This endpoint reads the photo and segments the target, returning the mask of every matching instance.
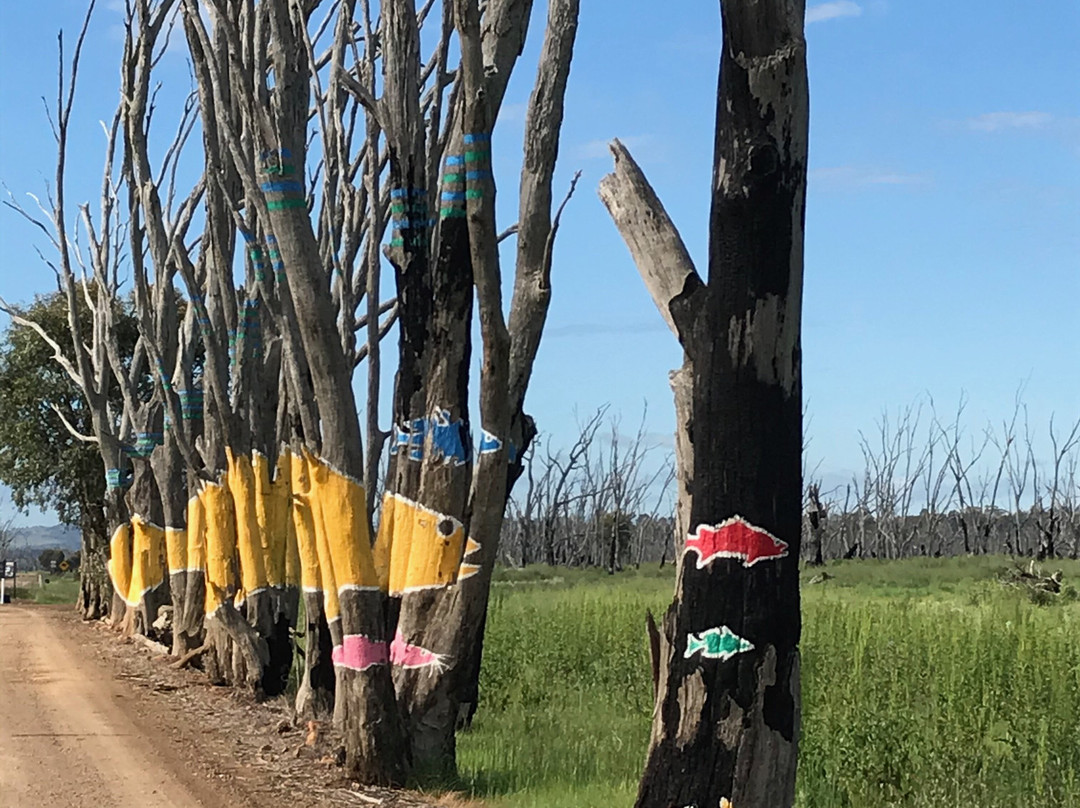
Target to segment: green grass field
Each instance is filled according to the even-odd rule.
[[[1073,587],[1053,605],[1038,605],[993,580],[1010,562],[1002,557],[835,563],[826,568],[835,578],[803,589],[803,724],[797,802],[803,808],[940,808],[1080,808],[1080,602]],[[481,684],[482,702],[472,730],[459,736],[459,758],[465,789],[494,808],[612,808],[632,803],[646,748],[652,705],[644,622],[646,608],[660,615],[672,596],[672,570],[643,569],[610,576],[602,573],[538,568],[496,572]],[[74,603],[78,577],[63,574],[39,589],[36,578],[20,580],[20,598],[45,603]],[[1080,583],[1080,562],[1061,562],[1045,569],[1063,569],[1067,586]]]
[[[79,593],[79,577],[78,572],[57,573],[42,573],[42,581],[49,580],[40,587],[38,573],[31,573],[19,574],[16,593],[18,601],[34,602],[41,604],[75,604]],[[11,581],[7,581],[7,592],[12,592]]]
[[[836,578],[804,589],[803,720],[797,804],[806,808],[960,806],[1026,808],[1080,806],[1080,605],[1073,590],[1054,606],[1037,605],[992,579],[1011,562],[1000,558],[835,563],[826,569]],[[459,761],[467,789],[490,805],[545,808],[611,808],[632,803],[646,748],[652,704],[644,621],[646,607],[660,614],[672,595],[671,571],[642,570],[614,576],[537,568],[499,574],[493,593],[481,685],[483,699],[472,730],[459,737]],[[1060,562],[1067,583],[1080,581],[1080,564]]]

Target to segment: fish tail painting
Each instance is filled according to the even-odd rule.
[[[188,536],[186,527],[175,527],[165,526],[165,539],[168,571],[170,575],[188,572]]]
[[[235,589],[237,584],[235,567],[236,543],[236,521],[233,500],[227,487],[220,483],[208,483],[203,485],[198,497],[202,502],[202,512],[205,516],[206,600],[205,612],[208,617],[214,614],[228,592]]]
[[[290,463],[291,493],[290,499],[292,528],[300,571],[300,583],[305,593],[322,593],[322,586],[320,576],[319,553],[314,523],[313,509],[310,500],[310,488],[308,477],[306,457],[302,454],[292,455]]]
[[[686,650],[683,657],[688,658],[700,653],[701,657],[725,661],[743,652],[753,650],[754,646],[751,642],[738,636],[726,626],[722,626],[697,633],[688,634]]]
[[[239,571],[242,590],[236,594],[238,605],[246,597],[261,591],[267,586],[266,568],[257,513],[257,493],[255,471],[251,458],[245,455],[235,455],[227,449],[227,482],[234,504],[236,519],[236,539],[239,558]]]
[[[429,668],[438,673],[444,672],[447,668],[446,655],[437,654],[419,646],[406,642],[399,629],[390,647],[390,661],[395,666],[408,669],[414,669]]]
[[[292,522],[289,517],[290,475],[290,454],[283,451],[279,456],[275,467],[271,468],[267,457],[257,452],[253,458],[256,516],[266,576],[267,586],[276,587],[297,583],[295,575],[290,581],[286,570],[289,550],[289,528]]]
[[[457,578],[459,582],[472,577],[479,573],[481,566],[478,554],[481,548],[481,544],[470,537],[467,540],[465,550],[461,564],[458,571]]]
[[[316,568],[318,572],[319,588],[322,592],[325,617],[333,632],[340,631],[340,606],[332,556],[326,533],[326,527],[321,498],[317,495],[313,472],[316,462],[310,455],[306,460],[307,477],[310,488],[306,501],[310,509],[317,561]]]
[[[185,531],[186,547],[185,557],[187,569],[193,572],[205,572],[206,566],[206,516],[204,503],[202,498],[196,494],[189,499],[187,505],[187,526]]]

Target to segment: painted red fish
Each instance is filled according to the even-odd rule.
[[[745,567],[749,567],[762,560],[775,560],[787,556],[789,545],[763,529],[752,525],[740,516],[736,515],[715,526],[699,525],[695,533],[687,537],[685,553],[695,552],[698,556],[696,566],[701,569],[717,558],[731,558],[740,559]]]

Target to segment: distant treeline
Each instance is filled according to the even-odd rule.
[[[971,507],[942,514],[926,511],[914,516],[880,519],[864,509],[829,512],[816,528],[811,524],[812,505],[803,523],[802,554],[808,563],[816,561],[817,536],[821,542],[821,561],[843,558],[869,558],[892,559],[919,556],[953,556],[965,554],[1008,554],[1021,556],[1080,558],[1080,524],[1075,511],[1053,516],[1045,509],[1032,509],[1010,513],[999,508]],[[631,565],[671,562],[675,555],[674,519],[670,516],[606,512],[583,517],[577,514],[527,519],[517,516],[506,519],[503,530],[501,559],[510,566],[541,564],[576,567],[600,567],[617,571]]]
[[[1040,558],[1080,556],[1080,418],[1062,428],[1052,417],[1046,430],[1032,430],[1019,394],[1012,419],[971,432],[962,425],[965,403],[962,399],[953,418],[942,421],[930,405],[915,404],[880,419],[873,434],[859,434],[865,467],[846,484],[824,491],[814,471],[804,471],[805,499],[802,548],[809,564],[836,558],[895,558],[1002,553]],[[549,441],[536,440],[525,457],[525,472],[511,499],[501,538],[501,562],[513,566],[537,564],[607,568],[612,573],[628,565],[672,561],[684,538],[674,536],[674,460],[647,442],[643,426],[630,439],[621,433],[619,419],[601,408],[579,427],[579,436],[569,450],[553,450]]]

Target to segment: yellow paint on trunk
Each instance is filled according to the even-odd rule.
[[[308,475],[306,454],[291,456],[290,473],[292,494],[291,501],[291,515],[292,529],[297,547],[300,570],[300,583],[305,591],[318,591],[322,589],[317,542],[310,496],[310,483]]]
[[[126,523],[117,527],[110,540],[110,557],[108,563],[108,570],[113,587],[117,594],[127,602],[127,594],[130,589],[131,578],[132,546],[131,526]]]
[[[288,455],[282,452],[272,475],[267,456],[256,453],[253,458],[253,465],[256,496],[256,514],[263,553],[267,585],[278,587],[285,585],[288,541],[290,482]]]
[[[363,486],[330,467],[320,459],[309,456],[308,467],[316,533],[321,533],[320,541],[325,541],[337,588],[378,589],[379,583],[374,566],[366,508],[366,496]],[[325,569],[326,563],[320,553],[320,567]],[[324,588],[328,588],[324,569]]]
[[[168,573],[172,574],[185,571],[188,567],[188,544],[186,528],[165,527],[165,539],[167,551]]]
[[[217,609],[228,590],[235,586],[233,563],[237,542],[236,521],[232,498],[226,486],[219,483],[209,483],[204,485],[199,495],[205,517],[206,579],[206,614],[211,614]]]
[[[166,546],[164,529],[146,521],[138,515],[134,515],[131,522],[132,530],[132,559],[131,578],[126,599],[129,605],[137,605],[146,592],[159,586],[164,582],[166,574]]]
[[[236,520],[236,542],[241,588],[236,597],[238,604],[248,594],[266,587],[267,577],[257,512],[257,497],[255,475],[251,458],[243,455],[237,456],[227,449],[227,480],[229,492],[232,496]]]
[[[206,516],[204,502],[197,494],[189,499],[187,507],[187,546],[186,553],[188,569],[199,571],[206,571]]]
[[[321,501],[315,494],[313,489],[308,496],[314,528],[314,534],[318,560],[319,582],[323,595],[325,618],[329,622],[340,618],[340,606],[331,551],[327,540]],[[315,461],[308,457],[309,482]]]
[[[451,516],[440,514],[399,495],[388,493],[384,499],[375,556],[382,574],[379,581],[393,595],[409,591],[450,586],[456,581],[466,540],[462,523]]]

